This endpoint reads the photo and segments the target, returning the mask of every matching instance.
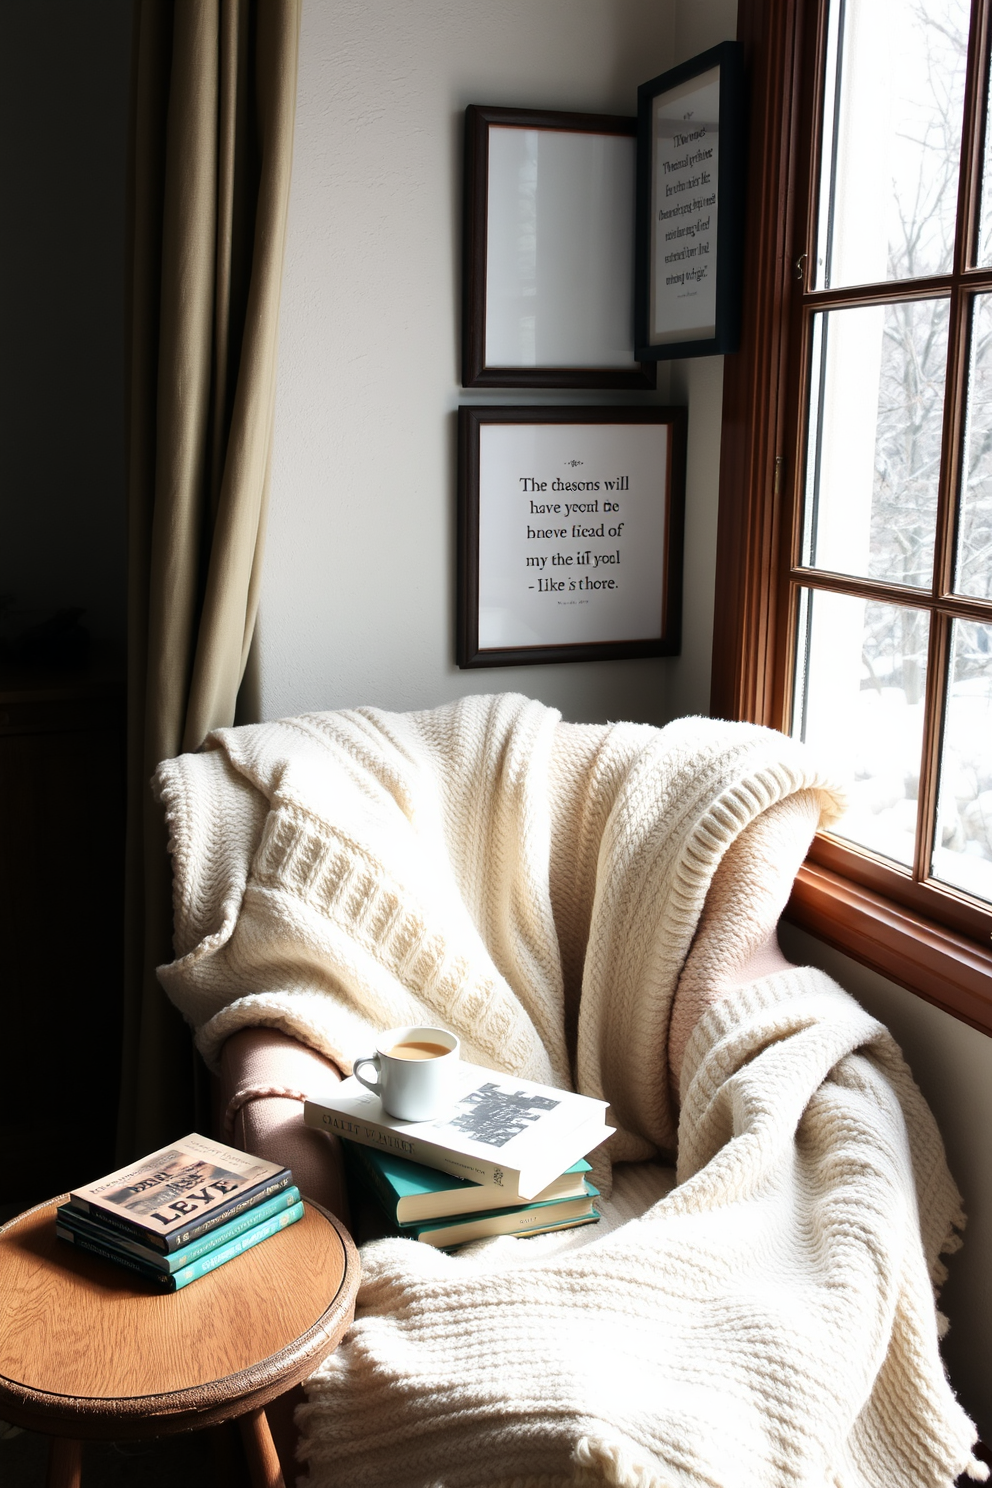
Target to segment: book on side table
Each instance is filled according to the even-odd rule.
[[[305,1211],[290,1170],[194,1133],[95,1182],[73,1190],[56,1213],[56,1233],[61,1240],[144,1277],[162,1290],[176,1291],[299,1220]]]

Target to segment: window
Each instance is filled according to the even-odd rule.
[[[989,134],[988,0],[741,0],[739,30],[750,60],[753,107],[744,345],[726,364],[713,711],[778,726],[841,760],[854,782],[846,818],[814,843],[791,913],[811,930],[992,1032],[992,447],[992,157]]]

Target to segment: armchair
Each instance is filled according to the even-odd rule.
[[[219,1104],[237,1141],[294,1166],[303,1187],[346,1216],[339,1153],[324,1135],[301,1128],[299,1097],[337,1077],[379,1029],[406,1022],[442,1023],[459,1034],[470,1059],[609,1099],[617,1131],[599,1171],[618,1185],[601,1230],[488,1244],[453,1257],[398,1239],[366,1249],[360,1313],[345,1344],[309,1382],[298,1418],[313,1488],[575,1484],[646,1488],[705,1482],[739,1488],[827,1481],[940,1486],[985,1471],[970,1455],[974,1432],[950,1393],[940,1362],[932,1290],[963,1217],[932,1120],[887,1033],[821,973],[789,967],[774,930],[817,821],[837,814],[838,792],[797,744],[765,730],[694,719],[657,729],[566,725],[541,705],[511,696],[469,699],[425,714],[330,713],[211,735],[204,752],[160,765],[156,782],[170,822],[176,887],[176,960],[158,974],[221,1080]],[[674,1161],[677,1186],[633,1179]]]
[[[677,1079],[688,1034],[705,1008],[732,990],[790,966],[779,947],[776,925],[817,824],[820,806],[815,792],[805,791],[778,804],[756,819],[728,851],[709,886],[696,938],[680,976],[676,1001],[680,1016],[670,1038]],[[219,1137],[259,1156],[292,1167],[304,1192],[350,1224],[339,1139],[302,1124],[301,1102],[344,1076],[331,1060],[297,1039],[265,1025],[244,1027],[223,1042],[216,1095]],[[574,844],[562,831],[553,834],[552,877],[556,927],[561,937],[576,923],[567,895]],[[562,940],[563,959],[581,965],[581,949]],[[747,894],[748,916],[740,916],[740,884],[754,886]],[[566,738],[570,727],[560,726]]]
[[[733,988],[790,966],[778,947],[777,921],[784,904],[779,902],[799,867],[817,822],[820,807],[814,793],[806,792],[770,810],[755,821],[717,869],[703,908],[701,929],[679,981],[685,1015],[672,1045],[683,1052],[687,1031],[704,1007]],[[303,1192],[352,1225],[339,1139],[303,1124],[301,1102],[342,1078],[342,1073],[326,1056],[272,1027],[244,1027],[226,1040],[221,1049],[219,1075],[215,1089],[219,1136],[254,1154],[291,1167]],[[300,1386],[267,1408],[286,1484],[294,1482],[300,1440],[294,1414],[305,1398]],[[744,924],[736,912],[735,881],[746,872],[768,885],[768,895]],[[569,881],[568,844],[561,833],[554,835],[556,860],[554,880],[560,887]],[[560,892],[556,920],[562,930],[567,922]],[[761,866],[778,862],[781,871],[773,875],[761,874]]]

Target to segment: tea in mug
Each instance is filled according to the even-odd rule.
[[[388,1057],[409,1060],[425,1060],[437,1058],[448,1054],[452,1051],[445,1046],[433,1042],[416,1040],[410,1040],[397,1043],[386,1051]]]

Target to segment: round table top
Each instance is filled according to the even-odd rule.
[[[331,1214],[307,1200],[304,1218],[176,1293],[159,1293],[112,1263],[76,1250],[55,1237],[55,1209],[64,1197],[31,1209],[0,1228],[0,1418],[58,1435],[118,1437],[167,1432],[222,1420],[265,1403],[307,1376],[331,1352],[351,1322],[360,1273],[357,1253],[348,1233]]]

